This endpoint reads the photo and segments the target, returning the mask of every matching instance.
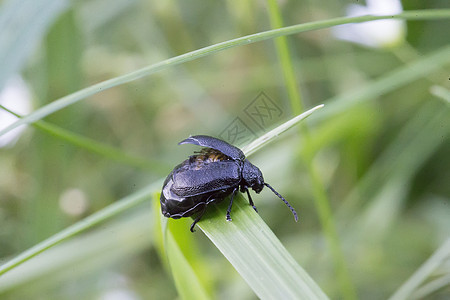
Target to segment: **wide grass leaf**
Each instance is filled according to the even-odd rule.
[[[230,262],[257,295],[260,299],[328,299],[326,295],[307,273],[300,266],[288,252],[268,226],[246,201],[242,197],[238,197],[233,205],[232,216],[232,223],[225,220],[226,203],[212,206],[203,219],[197,224],[201,229]],[[292,217],[292,225],[300,228]],[[287,209],[286,214],[291,214]]]

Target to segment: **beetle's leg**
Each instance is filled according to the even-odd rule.
[[[230,215],[233,202],[233,199],[235,194],[238,189],[239,188],[235,188],[232,193],[230,199],[230,203],[227,210],[226,220],[228,221],[232,221],[231,217]]]
[[[255,205],[254,204],[254,203],[251,197],[248,189],[246,189],[246,190],[248,197],[250,205],[252,206],[254,210],[258,213],[258,211]]]
[[[199,222],[206,210],[207,205],[204,205],[204,206],[203,210],[202,210],[194,221],[191,225],[190,227],[190,231],[193,232],[195,231],[194,228],[197,222]]]

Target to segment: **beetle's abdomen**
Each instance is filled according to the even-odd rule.
[[[218,201],[229,195],[234,188],[239,185],[240,179],[240,166],[238,162],[227,159],[228,157],[214,151],[202,151],[200,154],[192,156],[179,165],[169,174],[164,183],[160,199],[162,212],[166,217],[177,218],[186,217],[204,209],[205,205],[211,202]]]
[[[240,167],[238,163],[232,160],[218,161],[208,163],[204,163],[198,168],[197,161],[190,158],[182,163],[182,164],[173,171],[172,176],[173,180],[172,193],[180,197],[186,197],[198,195],[229,188],[229,187],[238,185],[240,181]]]
[[[162,191],[160,199],[161,206],[161,210],[164,216],[173,218],[177,219],[183,217],[187,217],[201,210],[203,206],[201,199],[202,195],[195,196],[191,197],[180,197],[173,193],[173,183],[172,172],[165,182]]]
[[[229,160],[232,160],[228,156],[217,150],[216,150],[209,148],[203,148],[198,154],[190,157],[191,163],[195,164],[197,168],[199,168],[205,164],[207,164],[213,162]]]
[[[161,208],[162,214],[166,217],[177,219],[183,217],[188,217],[204,209],[204,206],[212,202],[218,202],[231,193],[231,189],[223,189],[193,196],[181,197],[173,193],[174,180],[173,182],[172,172],[165,181],[160,198]]]

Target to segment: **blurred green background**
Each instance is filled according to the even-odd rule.
[[[351,279],[360,299],[382,299],[391,296],[448,237],[450,232],[450,103],[432,92],[443,88],[449,90],[449,61],[422,73],[411,66],[420,61],[437,62],[436,53],[448,55],[450,21],[407,21],[393,40],[367,45],[340,40],[332,30],[319,30],[288,36],[292,63],[305,110],[323,102],[327,105],[308,119],[311,137],[307,145],[298,131],[292,129],[249,159],[263,171],[265,178],[299,211],[300,223],[294,223],[286,207],[267,190],[253,197],[262,217],[298,262],[333,300],[341,297],[329,252],[317,214],[307,169],[300,158],[300,153],[310,153],[318,167],[320,177],[326,188]],[[29,126],[16,142],[0,148],[0,263],[5,263],[14,256],[74,223],[145,186],[163,179],[173,167],[186,158],[195,148],[175,145],[191,134],[221,135],[238,116],[249,128],[246,139],[258,136],[293,117],[282,70],[273,39],[220,52],[99,93],[47,117],[45,121],[97,142],[114,147],[118,153],[116,159],[99,154]],[[241,36],[271,29],[267,3],[263,1],[161,1],[114,0],[74,1],[9,1],[0,2],[0,22],[5,34],[0,40],[0,58],[5,60],[0,72],[0,89],[5,89],[20,75],[21,89],[28,89],[30,105],[35,109],[83,88],[183,53]],[[153,220],[149,201],[61,245],[55,253],[50,250],[23,265],[23,270],[0,278],[1,299],[172,299],[177,297],[177,291],[156,250],[152,232]],[[199,229],[193,236],[199,256],[209,268],[215,298],[255,299],[253,292]],[[279,1],[284,24],[291,25],[345,16],[348,5],[365,1]],[[261,128],[244,111],[262,92],[275,103],[280,112]],[[403,9],[450,8],[446,0],[418,1],[402,1]],[[449,285],[427,295],[426,299],[445,299],[450,297]],[[398,83],[388,77],[404,79],[416,71],[417,78]],[[448,260],[437,276],[450,276]],[[19,108],[0,102],[13,111]]]

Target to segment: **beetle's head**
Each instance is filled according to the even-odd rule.
[[[262,174],[260,170],[246,159],[245,161],[244,161],[242,174],[244,182],[247,186],[252,188],[256,193],[258,193],[263,189],[264,185],[264,179]]]

